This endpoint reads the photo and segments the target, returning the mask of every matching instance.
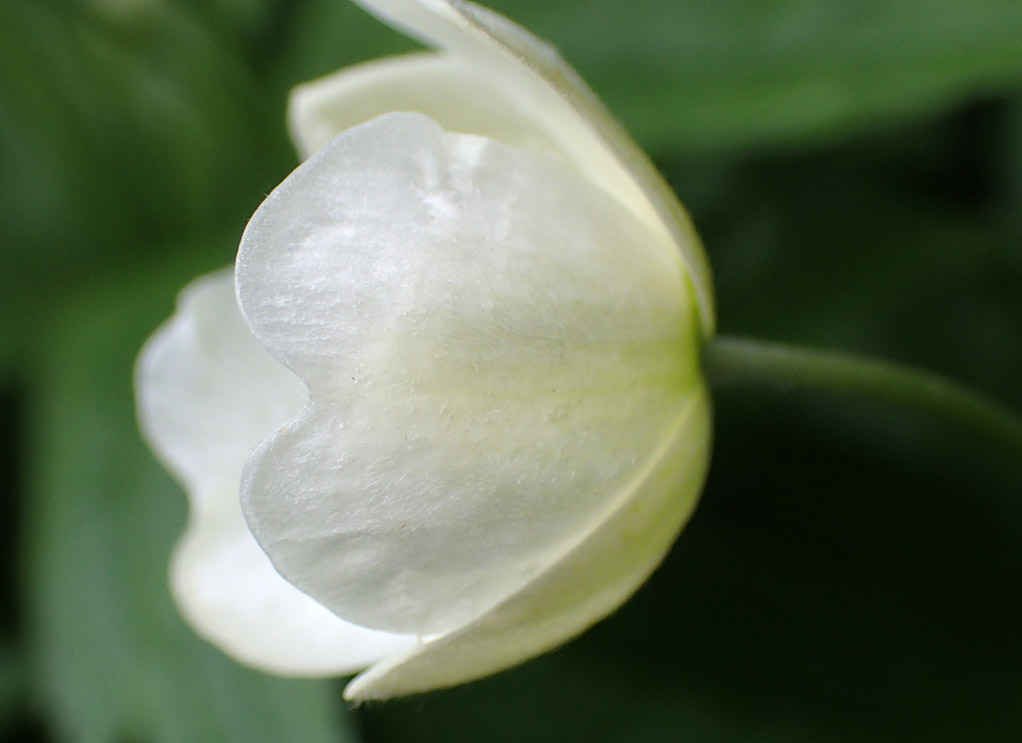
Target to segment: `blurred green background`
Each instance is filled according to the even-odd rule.
[[[714,464],[700,510],[656,576],[617,614],[556,653],[466,687],[351,711],[340,699],[341,682],[280,681],[241,669],[192,636],[171,605],[165,579],[167,556],[186,519],[185,498],[151,457],[135,431],[129,377],[142,340],[170,313],[176,290],[197,274],[230,263],[248,214],[296,162],[282,123],[287,89],[346,64],[414,47],[344,0],[0,0],[0,740],[134,743],[414,741],[844,742],[1022,740],[1022,465],[918,416],[791,391],[719,393]],[[876,354],[945,372],[1022,410],[1022,1],[1004,0],[503,0],[493,5],[557,44],[660,165],[694,215],[715,266],[722,331]]]

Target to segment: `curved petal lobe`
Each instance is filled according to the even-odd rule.
[[[240,661],[281,675],[331,675],[358,670],[387,654],[415,646],[417,639],[376,632],[344,622],[281,578],[249,532],[241,512],[237,491],[243,463],[256,444],[298,410],[306,397],[300,381],[259,346],[244,323],[234,299],[233,274],[229,270],[198,280],[183,292],[176,315],[153,336],[140,357],[136,375],[139,415],[148,441],[185,485],[191,502],[190,525],[176,547],[171,566],[171,582],[176,602],[199,633]]]
[[[447,133],[422,115],[392,114],[348,131],[307,161],[265,201],[245,230],[236,276],[242,310],[260,341],[306,380],[312,404],[249,459],[242,487],[244,508],[254,534],[283,575],[338,614],[367,627],[423,635],[447,632],[475,619],[541,574],[584,534],[598,527],[670,433],[699,385],[694,304],[675,248],[610,197],[555,161],[478,137]]]
[[[225,486],[236,488],[241,469],[252,450],[271,432],[301,409],[306,397],[302,383],[261,348],[243,322],[234,297],[233,271],[227,269],[196,280],[182,291],[175,316],[156,332],[141,353],[136,373],[140,426],[150,444],[173,474],[180,479],[191,493],[213,492]]]
[[[446,687],[489,675],[548,650],[573,637],[617,608],[644,582],[663,557],[695,507],[705,474],[709,450],[710,411],[705,390],[694,394],[664,446],[630,490],[626,490],[607,519],[534,580],[486,614],[462,628],[385,659],[352,681],[345,691],[346,698],[357,700],[381,699]]]

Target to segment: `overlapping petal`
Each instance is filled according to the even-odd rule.
[[[303,159],[312,154],[340,132],[382,115],[398,111],[423,113],[448,131],[483,135],[504,143],[584,165],[587,153],[575,140],[563,143],[557,120],[549,109],[538,107],[530,91],[493,76],[488,68],[466,64],[464,58],[454,54],[428,52],[391,57],[343,69],[327,77],[299,86],[292,92],[289,109],[289,129]],[[603,156],[602,147],[594,156]]]
[[[299,418],[261,447],[247,465],[242,497],[253,532],[282,574],[341,616],[366,626],[419,635],[445,634],[477,619],[545,572],[622,506],[622,494],[637,491],[636,474],[650,470],[701,386],[694,350],[698,336],[696,313],[677,250],[609,195],[554,160],[480,137],[448,133],[420,114],[393,114],[349,130],[307,161],[269,197],[250,222],[238,257],[237,278],[241,307],[257,338],[306,380],[312,402]]]
[[[464,0],[355,0],[367,10],[430,45],[441,48],[465,74],[444,76],[444,82],[460,88],[471,76],[486,75],[492,90],[478,98],[486,108],[498,97],[505,97],[516,121],[526,116],[530,121],[524,136],[538,137],[542,147],[551,141],[571,165],[588,179],[606,189],[654,230],[663,232],[680,253],[696,295],[703,332],[711,335],[715,324],[712,281],[709,265],[687,213],[651,162],[571,67],[564,63],[554,49],[503,16]],[[393,111],[417,111],[432,116],[448,130],[486,135],[517,145],[522,132],[510,141],[489,127],[495,120],[480,121],[470,112],[476,85],[469,83],[463,89],[467,95],[446,114],[439,115],[426,90],[441,100],[451,97],[444,87],[418,89],[417,84],[429,81],[421,66],[411,63],[403,70],[378,63],[350,69],[322,82],[299,88],[292,103],[291,122],[301,149],[307,153],[323,137],[305,138],[306,128],[322,133],[329,128],[330,114],[339,114],[333,134],[357,123],[344,110],[350,101],[354,110],[364,110],[371,116]],[[373,111],[371,93],[378,82],[381,106]],[[334,103],[323,106],[330,94]]]
[[[278,673],[315,675],[369,668],[345,692],[352,698],[379,698],[459,683],[499,670],[556,646],[618,607],[653,570],[694,508],[709,459],[709,404],[697,359],[700,340],[713,331],[712,291],[705,257],[685,212],[646,158],[556,52],[501,16],[462,0],[356,0],[439,50],[361,65],[298,88],[292,98],[289,125],[306,162],[266,199],[245,231],[235,271],[240,316],[223,274],[186,291],[177,314],[146,347],[138,368],[139,412],[149,441],[188,488],[193,515],[172,562],[172,583],[182,609],[201,633],[243,661]]]
[[[629,597],[657,566],[696,505],[705,472],[709,447],[710,411],[705,391],[694,393],[664,443],[645,468],[636,473],[634,481],[618,494],[616,505],[599,525],[587,532],[543,572],[484,615],[453,632],[388,657],[355,679],[345,690],[345,697],[358,700],[387,698],[457,684],[497,672],[559,645],[604,617]]]
[[[279,576],[248,530],[237,498],[242,466],[256,444],[300,409],[306,398],[301,382],[258,344],[244,323],[235,302],[232,271],[225,271],[199,280],[183,292],[176,315],[153,336],[140,357],[135,377],[141,426],[150,444],[185,486],[191,501],[190,525],[179,542],[171,565],[171,583],[178,605],[200,633],[243,662],[272,672],[303,675],[330,675],[358,670],[387,654],[417,645],[417,639],[376,632],[344,622]]]

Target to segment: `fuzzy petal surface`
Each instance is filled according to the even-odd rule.
[[[448,133],[423,115],[391,114],[345,132],[299,167],[259,208],[244,235],[237,265],[238,296],[244,315],[261,343],[305,380],[312,398],[298,418],[262,445],[246,465],[241,497],[252,532],[283,575],[340,616],[363,626],[421,636],[448,633],[477,619],[551,569],[584,535],[599,529],[635,485],[636,474],[652,467],[694,398],[702,394],[697,355],[697,310],[675,245],[608,194],[556,160],[476,136]]]
[[[189,526],[177,545],[171,565],[171,584],[178,606],[201,635],[241,662],[283,675],[334,675],[360,669],[389,653],[417,645],[416,639],[377,632],[346,623],[281,578],[247,529],[237,496],[243,463],[258,443],[300,409],[306,397],[302,383],[258,344],[242,319],[234,298],[233,272],[225,271],[197,280],[182,293],[176,314],[154,335],[141,354],[135,377],[140,423],[148,442],[187,489],[191,506]]]

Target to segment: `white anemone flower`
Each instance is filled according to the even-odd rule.
[[[176,312],[143,349],[136,380],[141,426],[150,444],[189,492],[192,517],[170,565],[172,590],[184,614],[202,636],[245,664],[284,675],[340,675],[367,668],[345,690],[350,699],[384,698],[457,684],[496,672],[560,645],[618,607],[654,571],[692,511],[704,480],[709,450],[710,406],[698,359],[700,344],[713,330],[712,288],[704,255],[684,211],[643,154],[554,51],[500,15],[460,0],[359,0],[366,8],[437,49],[350,68],[295,90],[289,121],[304,162],[260,206],[243,236],[235,270],[202,278],[183,292]]]

